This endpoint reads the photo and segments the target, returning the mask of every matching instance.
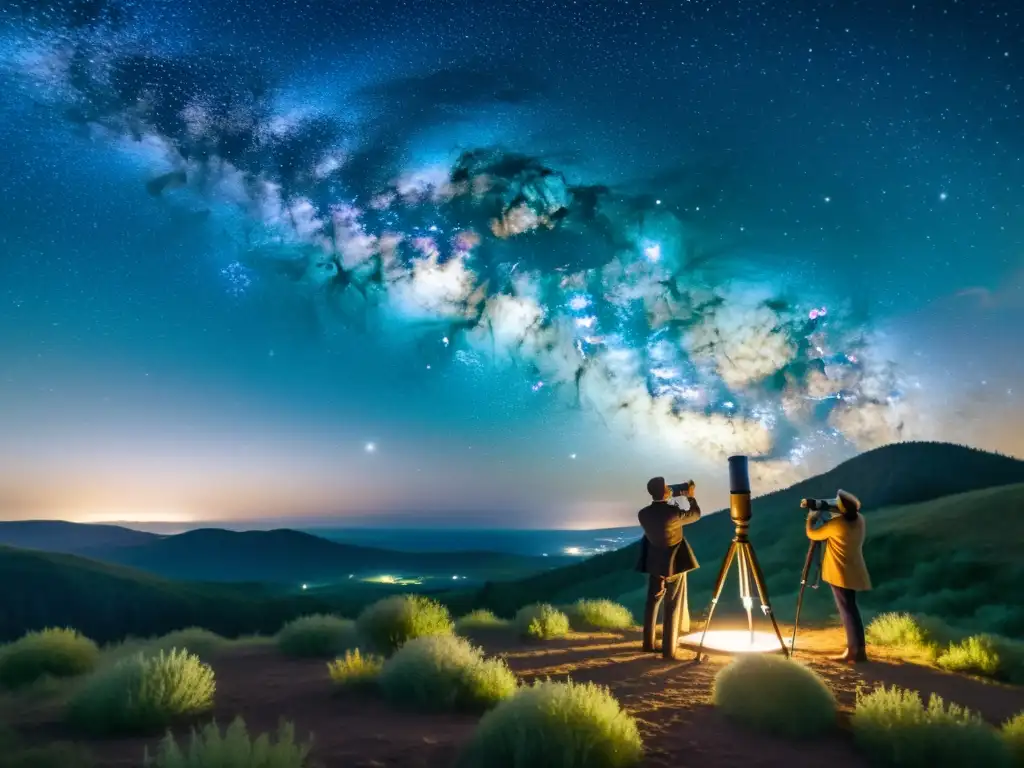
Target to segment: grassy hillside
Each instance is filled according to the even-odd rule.
[[[531,557],[505,553],[471,552],[443,553],[405,553],[334,542],[314,535],[286,529],[267,531],[234,531],[219,529],[201,529],[170,536],[159,536],[118,527],[81,525],[57,521],[35,521],[29,526],[17,523],[0,524],[0,543],[48,551],[75,554],[177,580],[217,582],[265,582],[291,585],[347,580],[350,575],[398,574],[405,576],[443,575],[449,578],[454,574],[479,579],[510,579],[558,566],[560,558]],[[47,529],[53,532],[52,539],[46,536]]]
[[[974,592],[957,579],[977,579],[981,573],[999,577],[1000,583],[1012,583],[1013,575],[1024,576],[1024,565],[1017,567],[1014,560],[1024,563],[1024,536],[1010,537],[1007,525],[979,526],[976,521],[1012,516],[1012,508],[1024,509],[1020,486],[1005,487],[1013,483],[1024,483],[1024,461],[950,444],[936,443],[903,443],[883,447],[851,459],[827,473],[754,500],[751,537],[768,581],[769,593],[778,616],[791,619],[807,544],[803,531],[804,511],[798,507],[801,497],[832,497],[840,486],[859,495],[868,518],[870,542],[865,555],[879,588],[863,601],[869,607],[900,596],[894,585],[905,585],[915,564],[911,558],[930,556],[932,543],[953,563],[939,574],[918,573],[929,578],[899,605],[952,610],[961,621],[976,620],[969,609]],[[642,608],[644,577],[633,570],[639,552],[636,544],[559,569],[512,582],[487,584],[482,590],[464,590],[447,596],[459,610],[484,606],[504,616],[537,599],[563,601],[594,596],[622,598],[638,615]],[[703,567],[690,578],[694,616],[703,611],[734,528],[727,514],[717,513],[688,528],[686,533]],[[999,627],[1014,626],[1024,635],[1024,597],[989,594],[986,600],[1003,608],[987,609],[979,619]],[[919,541],[914,526],[921,528],[933,508],[955,518]],[[831,613],[831,603],[813,592],[805,609],[809,618]],[[733,569],[718,611],[725,611],[737,589]],[[945,594],[940,602],[919,600],[922,590]],[[997,564],[987,560],[996,549],[1010,553]],[[904,530],[893,521],[909,516]],[[946,497],[933,506],[926,503]]]
[[[128,636],[152,636],[191,626],[201,626],[226,636],[276,632],[285,621],[308,613],[331,611],[353,616],[367,603],[409,588],[371,584],[357,584],[327,597],[300,594],[284,595],[258,584],[213,584],[173,582],[138,571],[70,555],[46,553],[0,546],[0,613],[0,643],[17,638],[26,631],[51,626],[72,626],[99,642],[118,640]]]
[[[959,494],[922,503],[866,510],[869,537],[864,553],[876,588],[861,597],[866,611],[899,610],[932,614],[965,629],[995,632],[1010,636],[1024,636],[1024,597],[1019,588],[1024,578],[1024,483]],[[635,545],[557,571],[448,596],[459,611],[482,606],[507,616],[526,603],[545,599],[556,603],[597,596],[619,599],[641,616],[645,578],[634,571]],[[768,583],[769,596],[779,620],[791,621],[808,544],[803,531],[803,515],[797,509],[780,523],[756,514],[751,536]],[[695,618],[705,613],[714,580],[732,535],[732,524],[723,514],[693,525],[687,533],[703,567],[690,577],[691,607]],[[804,618],[811,621],[829,616],[834,612],[827,585],[817,591],[807,590]],[[717,616],[738,615],[739,607],[736,567],[732,567]]]

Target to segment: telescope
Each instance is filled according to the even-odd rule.
[[[752,613],[755,593],[759,601],[762,612],[770,619],[782,653],[788,657],[789,652],[784,642],[775,616],[771,607],[763,573],[749,538],[749,529],[752,516],[748,456],[733,456],[728,458],[730,490],[730,517],[735,527],[735,534],[724,558],[713,589],[713,595],[697,651],[697,659],[700,660],[709,628],[731,564],[735,560],[738,566],[741,603],[746,611],[751,648],[755,638]]]

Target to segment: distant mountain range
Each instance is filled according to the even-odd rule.
[[[389,574],[399,576],[458,575],[470,578],[511,578],[561,565],[563,558],[543,558],[496,552],[410,553],[338,543],[307,533],[286,529],[242,532],[219,529],[201,529],[165,536],[114,526],[39,520],[18,522],[0,522],[0,544],[54,553],[71,554],[133,568],[175,580],[214,582],[258,582],[284,584],[331,582],[358,576]]]
[[[617,598],[637,590],[644,580],[635,571],[637,544],[560,567],[558,559],[490,553],[403,553],[338,543],[296,531],[238,532],[210,529],[163,537],[119,527],[36,521],[0,525],[0,642],[29,630],[54,625],[73,625],[99,640],[158,633],[197,624],[227,634],[275,630],[284,619],[326,609],[353,616],[365,603],[407,588],[347,580],[348,573],[411,575],[486,573],[487,584],[431,591],[458,613],[485,606],[507,617],[524,604],[541,600],[561,602],[585,596]],[[984,613],[991,624],[1016,637],[1024,628],[1024,603],[1017,588],[1024,575],[1024,514],[1024,461],[948,444],[904,443],[867,452],[822,475],[754,500],[751,533],[774,595],[795,591],[804,552],[802,497],[832,497],[839,486],[855,493],[864,501],[871,540],[866,555],[879,583],[871,596],[896,605],[900,599],[932,600],[935,615]],[[732,536],[733,526],[728,514],[712,514],[686,531],[702,565],[692,580],[696,613]],[[303,593],[295,587],[306,581],[338,582],[338,589]],[[726,589],[735,596],[735,574]]]

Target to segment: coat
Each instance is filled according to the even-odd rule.
[[[808,538],[814,541],[825,541],[825,548],[822,560],[821,578],[825,582],[837,587],[861,591],[871,590],[872,586],[863,553],[863,544],[866,534],[866,522],[863,515],[858,514],[853,521],[848,521],[841,516],[835,517],[817,529],[813,529],[811,516],[807,516],[806,533]]]
[[[644,530],[637,570],[652,575],[670,578],[699,568],[699,564],[692,549],[683,534],[683,526],[695,522],[700,518],[701,512],[695,501],[691,499],[689,509],[684,511],[678,506],[663,501],[655,502],[638,512],[639,521]]]

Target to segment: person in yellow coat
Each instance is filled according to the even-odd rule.
[[[839,490],[836,498],[828,500],[804,499],[801,505],[811,510],[806,521],[806,535],[810,540],[825,542],[821,571],[821,579],[830,585],[847,636],[847,650],[835,659],[848,663],[867,662],[864,624],[857,604],[857,592],[871,590],[871,581],[863,554],[863,545],[866,534],[866,520],[860,512],[861,504],[858,498],[847,491]],[[819,528],[815,524],[822,519],[827,520]]]

